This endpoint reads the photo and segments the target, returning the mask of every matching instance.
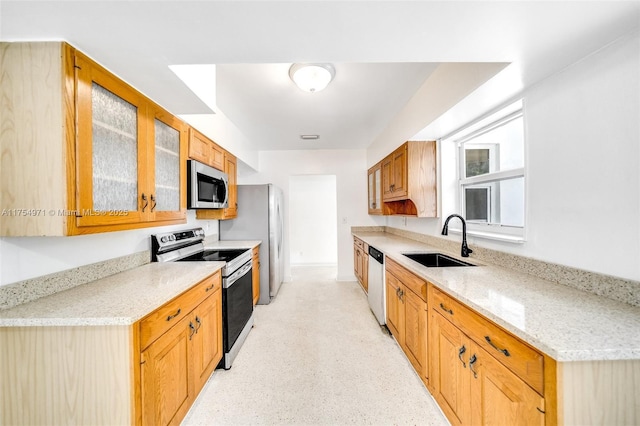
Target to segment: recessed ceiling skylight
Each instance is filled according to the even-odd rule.
[[[216,101],[216,64],[193,64],[191,65],[169,65],[169,67],[185,84],[193,93],[197,96],[215,113],[217,108]]]

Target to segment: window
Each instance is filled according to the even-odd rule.
[[[458,213],[466,218],[469,234],[518,241],[524,238],[525,210],[524,130],[522,100],[446,139],[442,143],[454,143],[457,148],[457,192],[459,199],[455,204]]]

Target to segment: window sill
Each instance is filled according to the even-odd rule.
[[[475,230],[471,230],[467,229],[467,236],[471,236],[477,238],[492,240],[511,243],[516,244],[521,244],[526,241],[524,237],[515,235],[509,235],[493,233],[485,232]],[[462,234],[462,229],[449,228],[449,232],[456,234]]]

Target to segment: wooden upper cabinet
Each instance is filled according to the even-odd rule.
[[[229,193],[228,198],[228,207],[223,212],[223,219],[229,219],[236,218],[238,206],[237,199],[237,158],[229,153],[225,153],[225,172],[228,176]]]
[[[1,42],[0,48],[0,97],[2,104],[0,118],[0,128],[9,130],[0,132],[0,192],[0,209],[11,212],[27,209],[31,214],[6,214],[0,221],[0,236],[58,236],[67,235],[68,222],[74,222],[75,218],[70,210],[74,209],[75,191],[75,129],[74,49],[66,44],[56,42],[22,43]]]
[[[221,171],[225,171],[225,166],[224,159],[225,151],[213,141],[197,130],[190,127],[189,130],[189,158],[199,161]]]
[[[138,224],[181,223],[186,222],[186,195],[184,187],[186,182],[185,153],[186,136],[184,123],[157,105],[80,52],[76,52],[75,58],[77,97],[77,166],[78,208],[76,224],[79,233],[94,232],[83,228],[96,226],[101,231],[127,229],[117,225],[128,224],[130,229]]]
[[[223,209],[196,209],[196,219],[210,220],[214,219],[219,220],[224,220],[236,218],[238,206],[237,201],[237,158],[230,153],[225,151],[224,154],[225,161],[224,162],[225,167],[223,171],[228,175],[228,185],[229,189],[228,200],[228,207]]]
[[[386,158],[384,161],[387,164],[386,171],[387,176],[386,183],[384,190],[384,201],[402,200],[407,198],[408,191],[407,188],[407,149],[408,151],[407,143],[405,143]]]
[[[7,114],[2,115],[3,126],[10,122],[16,132],[3,132],[0,141],[2,148],[2,193],[20,196],[2,196],[2,209],[26,209],[34,213],[26,218],[12,218],[2,225],[1,234],[14,236],[75,235],[181,223],[186,222],[186,167],[186,136],[183,123],[89,58],[65,43],[47,42],[43,43],[2,43],[2,76],[11,87],[2,82],[2,97],[7,100]]]
[[[147,108],[144,98],[137,91],[125,84],[81,53],[77,52],[75,58],[77,82],[77,166],[78,211],[76,223],[78,227],[108,224],[143,222],[148,211],[149,193],[148,182],[149,166],[146,155],[147,125]],[[118,211],[124,214],[100,215],[101,211]]]
[[[382,160],[380,164],[382,188],[381,192],[382,198],[381,213],[387,215],[411,215],[421,217],[437,217],[436,160],[436,141],[408,141]],[[369,214],[377,214],[371,207],[372,192],[370,183],[369,189],[370,199]]]
[[[368,213],[372,215],[377,215],[382,214],[382,161],[368,170]]]
[[[160,107],[152,105],[149,110],[149,128],[150,138],[154,143],[153,149],[148,150],[149,169],[153,171],[153,178],[154,186],[150,187],[151,194],[150,198],[149,213],[152,221],[162,221],[186,219],[186,161],[187,133],[185,124],[174,116]]]

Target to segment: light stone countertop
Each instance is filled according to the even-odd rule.
[[[378,249],[390,258],[530,344],[559,362],[574,361],[619,360],[640,359],[640,308],[538,278],[534,276],[478,261],[472,257],[463,259],[478,266],[470,267],[426,268],[401,254],[412,252],[443,252],[441,250],[413,240],[382,232],[353,232],[355,236]],[[459,253],[445,253],[461,260]]]
[[[8,309],[0,312],[0,327],[21,326],[48,326],[131,325],[165,303],[192,287],[224,266],[224,262],[169,262],[167,263],[151,263],[122,272]]]

